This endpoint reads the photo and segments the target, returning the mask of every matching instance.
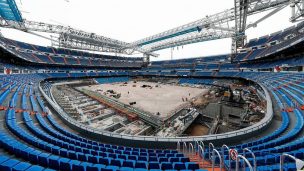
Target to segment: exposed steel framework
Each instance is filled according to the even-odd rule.
[[[238,49],[242,48],[246,39],[245,31],[249,28],[254,27],[258,24],[289,5],[291,9],[291,14],[290,21],[295,22],[304,15],[304,0],[234,0],[234,7],[213,15],[209,15],[199,20],[153,35],[130,43],[95,34],[65,26],[25,20],[15,21],[8,20],[0,17],[0,26],[5,27],[14,28],[31,33],[34,31],[58,34],[57,38],[53,40],[59,47],[76,49],[127,54],[132,54],[135,52],[143,53],[145,57],[149,58],[151,56],[157,57],[158,55],[153,52],[163,49],[172,48],[178,46],[218,39],[228,38],[232,38],[232,58],[238,53]],[[267,11],[271,11],[252,24],[247,24],[247,16],[248,16]]]

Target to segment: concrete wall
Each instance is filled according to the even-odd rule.
[[[40,91],[45,98],[56,112],[57,115],[61,118],[63,122],[74,130],[80,133],[84,136],[101,142],[114,144],[135,147],[151,148],[164,149],[175,149],[177,145],[177,142],[187,142],[202,141],[206,144],[210,142],[214,143],[216,146],[220,146],[223,144],[236,144],[240,142],[240,140],[250,138],[267,128],[273,117],[272,102],[268,92],[266,88],[262,87],[265,92],[267,100],[267,113],[265,117],[258,123],[252,126],[239,130],[227,133],[221,134],[212,135],[196,137],[173,137],[165,138],[161,137],[135,136],[129,136],[125,135],[123,136],[119,134],[111,133],[90,128],[85,125],[81,124],[70,118],[68,116],[60,107],[47,96],[40,86],[39,87]]]

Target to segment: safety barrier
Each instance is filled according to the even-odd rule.
[[[266,88],[261,85],[262,88],[265,93],[267,104],[267,112],[264,118],[259,122],[249,127],[227,133],[211,135],[201,136],[174,137],[168,137],[146,136],[142,136],[124,135],[117,133],[110,132],[93,128],[87,125],[82,124],[78,122],[72,118],[54,101],[49,97],[45,94],[39,82],[39,89],[41,93],[47,101],[65,121],[74,126],[85,132],[91,132],[98,135],[102,135],[108,137],[116,138],[134,141],[146,141],[158,143],[160,142],[172,144],[176,145],[177,142],[191,142],[200,141],[198,142],[207,141],[218,140],[231,138],[248,134],[256,131],[262,129],[270,123],[273,117],[272,101],[268,92]]]

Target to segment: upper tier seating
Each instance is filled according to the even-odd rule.
[[[93,54],[85,52],[68,50],[66,49],[57,49],[49,47],[44,47],[30,44],[9,39],[0,36],[0,43],[2,47],[14,54],[18,57],[30,62],[39,63],[49,64],[66,65],[80,65],[88,67],[89,66],[99,66],[118,67],[122,67],[126,68],[131,67],[140,68],[143,64],[143,59],[139,57],[122,57],[105,55]],[[89,61],[93,59],[95,61]]]
[[[303,42],[304,26],[304,22],[302,22],[297,25],[286,29],[285,30],[280,32],[274,33],[271,35],[264,36],[258,39],[254,39],[250,40],[246,46],[247,50],[248,51],[242,52],[236,56],[236,61],[247,61],[264,58],[272,54],[277,53],[282,50],[289,48],[290,44],[294,44],[295,45]]]

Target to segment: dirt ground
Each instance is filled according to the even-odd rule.
[[[190,136],[197,136],[208,135],[209,128],[200,124],[192,124],[186,131],[186,133]]]
[[[107,84],[93,85],[89,87],[83,87],[89,90],[97,92],[103,94],[108,90],[112,90],[116,92],[121,94],[121,96],[118,100],[123,103],[128,104],[131,102],[137,102],[133,106],[142,110],[155,114],[159,112],[161,118],[165,118],[169,117],[169,114],[180,106],[189,103],[185,99],[187,98],[189,102],[189,100],[201,94],[204,94],[208,92],[208,89],[195,88],[189,87],[185,87],[173,85],[166,85],[148,82],[141,82],[133,83],[132,81],[127,84],[119,83]],[[142,88],[141,85],[148,85],[152,87]],[[107,96],[110,96],[110,93],[106,93]],[[182,97],[185,101],[183,103]]]

